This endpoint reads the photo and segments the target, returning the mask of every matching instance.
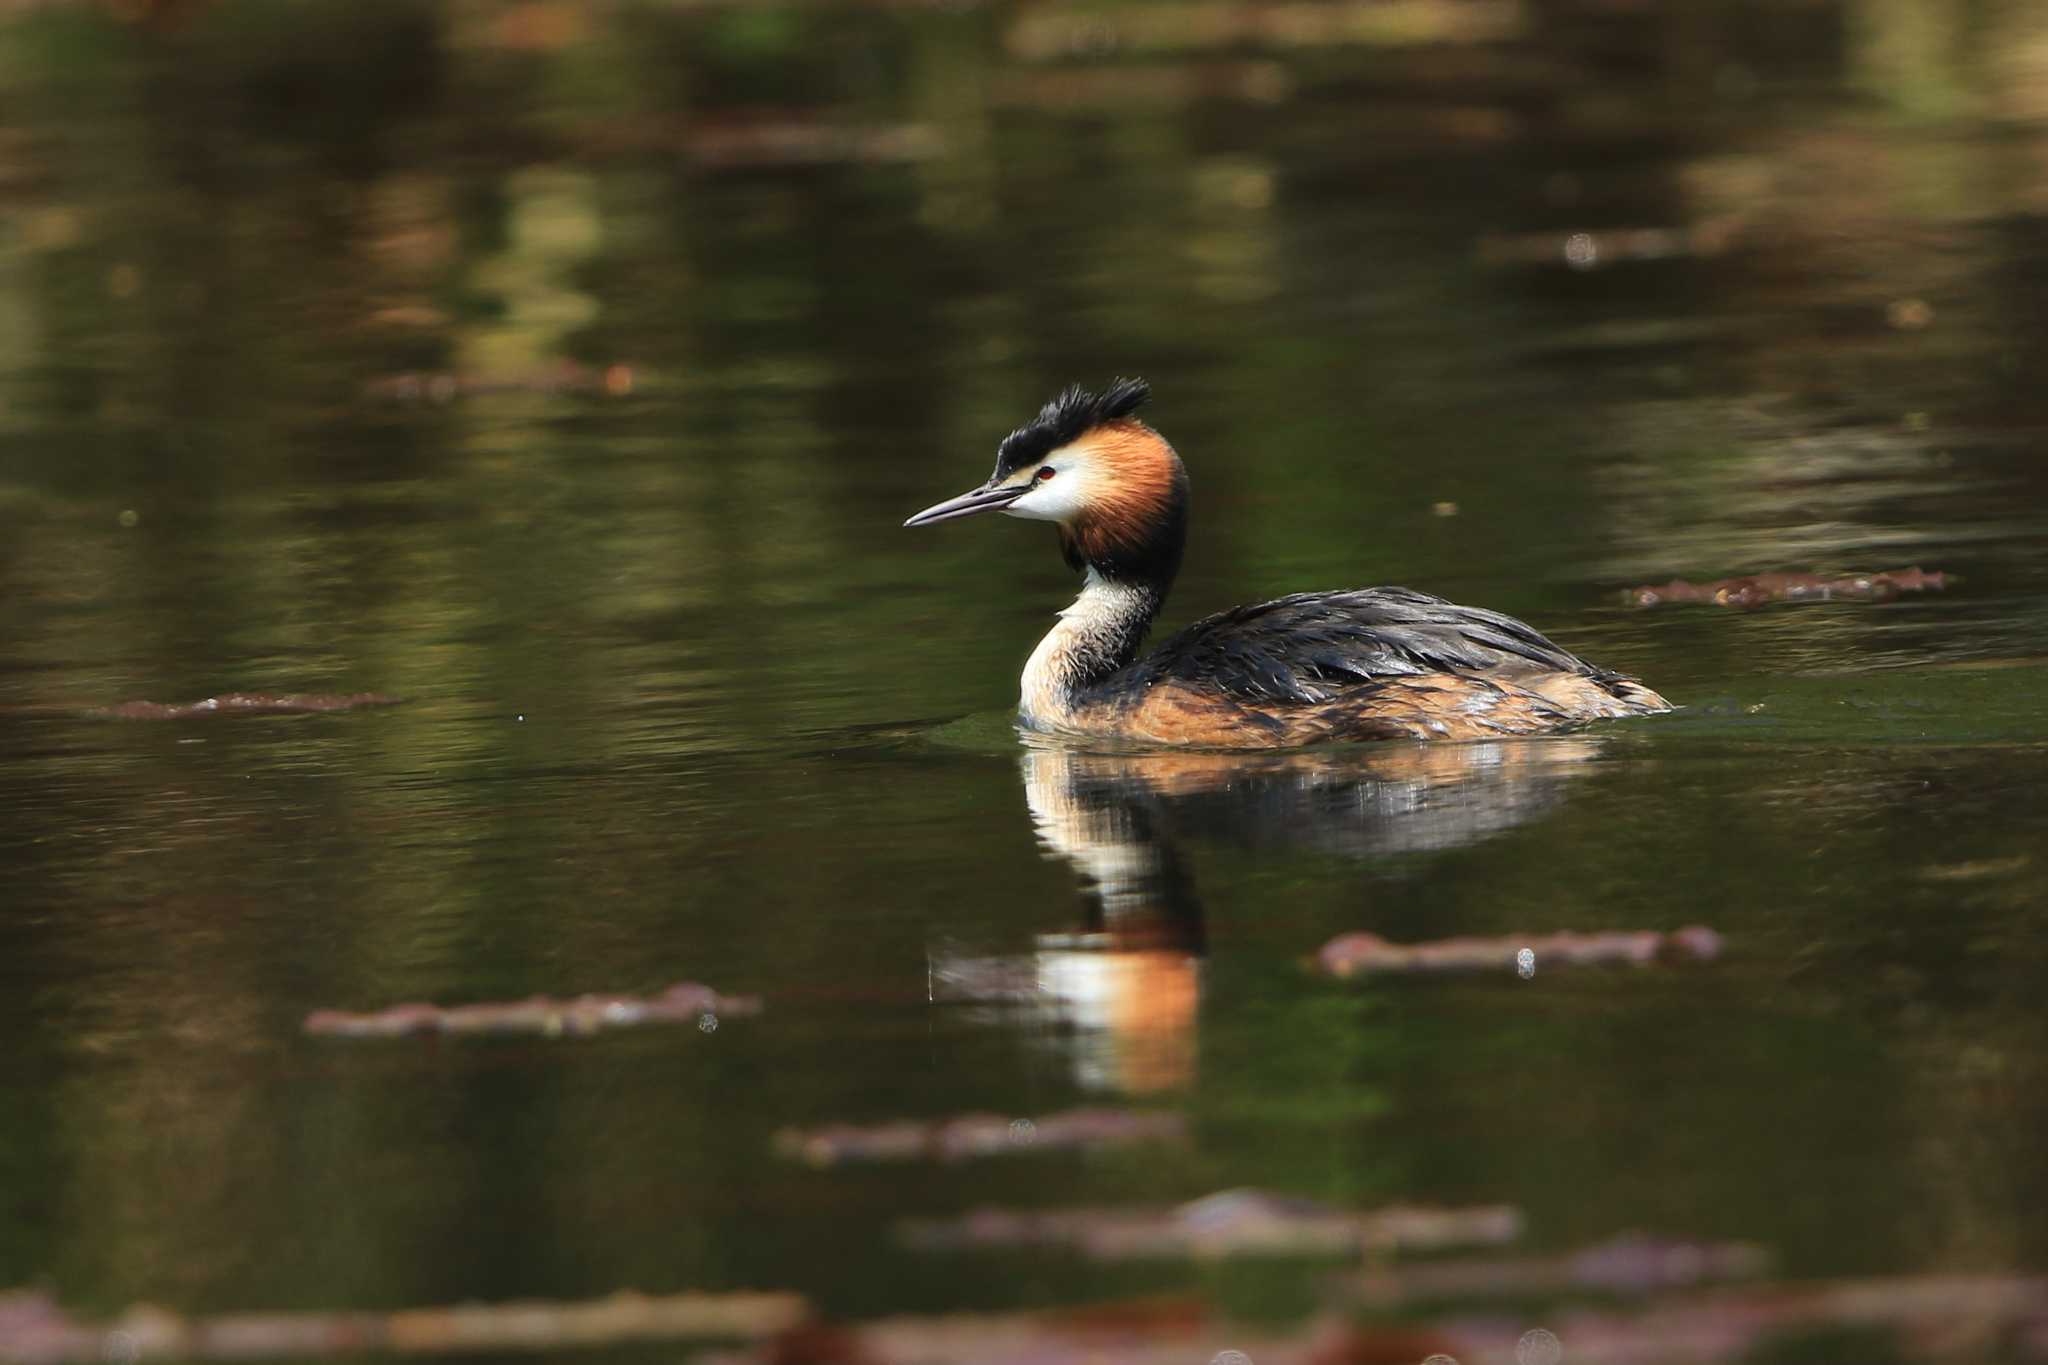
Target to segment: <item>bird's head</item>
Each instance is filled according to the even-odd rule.
[[[1065,556],[1076,567],[1090,566],[1105,577],[1170,580],[1177,569],[1185,536],[1187,482],[1184,467],[1167,441],[1133,415],[1150,395],[1143,380],[1117,379],[1098,394],[1073,385],[1046,404],[1032,421],[1009,434],[999,445],[995,470],[985,485],[922,510],[904,523],[918,527],[990,512],[1057,523]]]

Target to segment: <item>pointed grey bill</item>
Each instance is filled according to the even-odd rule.
[[[926,508],[906,520],[904,527],[924,526],[1003,509],[1029,490],[1030,484],[1000,487],[981,487]]]

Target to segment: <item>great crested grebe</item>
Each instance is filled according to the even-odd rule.
[[[1188,505],[1187,473],[1170,444],[1133,415],[1150,395],[1145,381],[1118,379],[1099,394],[1071,386],[1000,443],[994,472],[986,485],[918,512],[904,524],[917,527],[989,512],[1057,523],[1064,557],[1086,576],[1080,595],[1035,649],[1021,678],[1020,721],[1032,730],[1154,744],[1236,748],[1289,747],[1331,740],[1477,738],[1548,731],[1586,720],[1669,711],[1666,700],[1631,677],[1589,665],[1514,618],[1397,587],[1295,594],[1213,615],[1185,628],[1142,659],[1137,653],[1178,572],[1185,542]]]

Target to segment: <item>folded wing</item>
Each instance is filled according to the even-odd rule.
[[[1573,673],[1603,685],[1624,677],[1591,666],[1516,619],[1403,588],[1387,587],[1350,591],[1300,593],[1219,613],[1183,629],[1135,666],[1132,682],[1145,686],[1171,681],[1200,684],[1245,701],[1309,704],[1326,701],[1373,681],[1430,674],[1482,674],[1507,679],[1523,674]]]

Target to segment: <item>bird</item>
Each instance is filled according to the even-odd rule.
[[[1630,675],[1588,664],[1516,618],[1401,587],[1305,592],[1229,609],[1194,622],[1143,656],[1139,653],[1181,567],[1189,521],[1189,479],[1180,457],[1163,436],[1135,415],[1151,396],[1145,380],[1118,378],[1099,391],[1070,385],[999,443],[994,471],[985,484],[914,514],[903,525],[916,528],[991,513],[1055,523],[1064,560],[1083,577],[1082,590],[1030,656],[1021,678],[1018,722],[1027,733],[1141,746],[1244,750],[1370,740],[1468,740],[1548,732],[1595,720],[1669,711],[1671,703]]]

